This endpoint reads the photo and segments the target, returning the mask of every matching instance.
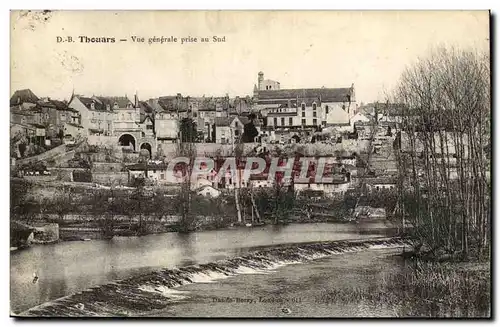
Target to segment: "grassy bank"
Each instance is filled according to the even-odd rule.
[[[362,303],[371,307],[376,310],[378,308],[393,311],[395,316],[408,317],[491,317],[491,279],[489,265],[482,263],[435,263],[416,260],[414,261],[405,261],[400,269],[395,269],[387,273],[380,283],[374,284],[367,289],[342,289],[328,292],[321,295],[323,301],[333,304],[358,304]]]

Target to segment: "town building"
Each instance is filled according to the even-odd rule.
[[[280,88],[280,82],[272,80],[266,79],[264,79],[264,74],[261,70],[258,74],[258,81],[257,85],[254,85],[254,92],[262,91],[267,90],[279,90]]]
[[[111,136],[113,133],[113,125],[116,118],[115,111],[119,106],[118,101],[113,101],[110,99],[102,97],[86,97],[79,95],[73,95],[67,106],[75,110],[80,114],[81,120],[81,125],[84,129],[84,136]]]
[[[220,196],[222,192],[219,190],[209,185],[204,185],[199,188],[196,191],[197,194],[205,197],[216,198]]]
[[[357,107],[355,95],[354,85],[348,88],[327,88],[289,89],[282,89],[279,84],[271,85],[263,80],[263,73],[259,72],[258,83],[259,87],[254,88],[254,98],[255,104],[254,109],[262,114],[266,119],[266,126],[270,129],[284,128],[289,129],[320,128],[334,124],[345,123],[349,124],[351,117],[355,114]]]
[[[325,196],[331,197],[337,195],[344,195],[352,185],[345,175],[334,175],[331,181],[325,182],[319,182],[315,180],[315,177],[311,177],[309,181],[294,181],[294,188],[299,194],[307,190],[318,191],[322,191]]]
[[[365,178],[365,181],[367,186],[370,191],[388,190],[395,189],[396,187],[396,178],[393,176],[376,176],[378,177]]]
[[[242,116],[236,116],[232,117],[215,117],[215,127],[216,143],[225,144],[239,143],[239,141],[244,131],[244,125],[249,123],[249,118]]]

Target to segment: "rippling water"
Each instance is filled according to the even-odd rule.
[[[11,308],[13,312],[19,312],[46,302],[114,281],[148,274],[161,268],[183,267],[208,263],[237,256],[241,256],[260,247],[291,243],[330,241],[378,237],[387,230],[385,224],[372,224],[368,226],[361,226],[353,224],[298,224],[278,227],[272,226],[201,232],[184,235],[175,233],[85,242],[66,242],[43,246],[37,246],[11,254]],[[38,283],[32,283],[34,271],[39,275]]]
[[[214,282],[196,283],[178,287],[176,294],[180,299],[167,307],[148,315],[160,317],[282,317],[286,318],[301,317],[394,317],[399,315],[398,307],[376,306],[371,303],[339,303],[339,301],[330,301],[326,294],[333,290],[349,293],[355,290],[359,292],[369,292],[373,285],[383,283],[384,278],[392,271],[402,269],[402,261],[394,256],[400,249],[386,249],[369,250],[330,256],[302,264],[298,264],[280,267],[275,272],[255,274],[242,274],[235,277]]]

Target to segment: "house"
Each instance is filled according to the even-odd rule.
[[[222,192],[209,185],[204,185],[199,188],[196,191],[197,194],[205,197],[216,198],[220,196]]]
[[[182,173],[174,171],[168,171],[168,165],[165,163],[155,163],[150,162],[146,163],[140,163],[132,165],[126,166],[129,173],[129,182],[131,182],[137,178],[145,178],[150,181],[154,183],[161,184],[179,184],[183,182]]]
[[[253,101],[249,96],[243,97],[236,96],[235,98],[229,100],[229,104],[228,115],[237,116],[247,116],[251,113],[253,112]]]
[[[273,181],[268,179],[268,174],[254,174],[249,177],[248,186],[255,189],[258,188],[269,188],[273,187]]]
[[[376,126],[374,122],[371,122],[358,121],[354,122],[354,129],[357,133],[358,135],[358,139],[363,140],[367,140],[371,139],[374,134],[377,127]]]
[[[381,177],[365,178],[365,181],[370,191],[386,190],[395,189],[397,181],[396,178],[389,176],[379,176]]]
[[[302,181],[298,180],[294,181],[294,189],[300,193],[306,190],[321,191],[326,195],[330,197],[336,195],[344,195],[350,187],[351,183],[347,179],[346,175],[334,175],[331,181],[322,182],[316,181],[315,177],[311,177],[308,181]]]
[[[11,107],[16,106],[21,106],[23,110],[24,109],[28,109],[32,107],[36,106],[36,104],[40,99],[29,89],[25,89],[21,90],[16,90],[10,99],[10,105]]]
[[[217,107],[216,103],[212,97],[208,98],[202,97],[199,104],[198,111],[197,124],[197,128],[199,132],[203,133],[203,137],[205,141],[214,141],[215,131],[215,120],[217,116]]]
[[[147,102],[149,106],[153,109],[154,113],[154,130],[158,144],[169,143],[175,143],[178,138],[179,130],[179,116],[177,112],[165,109],[165,105],[160,103],[159,100],[152,99]]]
[[[238,143],[244,131],[244,125],[250,121],[247,117],[239,116],[232,117],[215,117],[215,129],[216,143],[222,144],[233,143]]]
[[[19,106],[15,106],[10,108],[10,122],[16,124],[28,124],[35,123],[34,113],[29,110],[24,110],[19,107]]]
[[[371,118],[367,115],[364,114],[360,112],[357,112],[350,120],[350,124],[353,128],[357,122],[361,122],[368,123],[372,122]]]
[[[112,135],[114,121],[118,118],[115,114],[115,111],[119,106],[118,102],[105,97],[86,97],[78,95],[74,95],[68,103],[68,107],[77,111],[80,116],[80,125],[84,127],[84,135],[108,136]]]
[[[163,112],[175,113],[179,119],[186,118],[191,118],[193,114],[193,107],[189,101],[189,97],[184,97],[179,93],[174,96],[163,96],[158,98],[158,103],[162,109]]]
[[[70,122],[68,122],[63,124],[63,133],[65,138],[69,138],[74,139],[84,135],[84,127],[81,125]]]

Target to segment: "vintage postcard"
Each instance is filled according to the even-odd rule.
[[[13,317],[338,318],[491,318],[491,123],[490,12],[482,11],[51,11],[19,10],[10,12],[10,312]]]

